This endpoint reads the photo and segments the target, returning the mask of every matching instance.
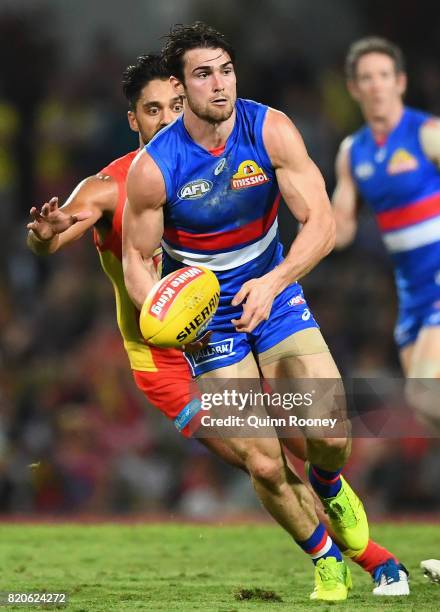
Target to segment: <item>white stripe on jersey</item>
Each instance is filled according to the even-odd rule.
[[[220,271],[235,268],[244,264],[256,258],[264,252],[269,246],[276,236],[278,227],[278,222],[276,218],[274,222],[268,231],[260,240],[240,249],[221,253],[198,253],[178,250],[170,245],[163,239],[162,242],[163,249],[174,259],[188,265],[203,265],[214,271]]]
[[[409,251],[435,242],[440,241],[440,216],[436,217],[401,230],[383,233],[383,239],[386,247],[391,253],[395,253]]]

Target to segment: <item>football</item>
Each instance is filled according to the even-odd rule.
[[[153,346],[178,348],[195,340],[208,324],[215,313],[219,303],[220,291],[219,282],[213,272],[201,266],[187,266],[169,274],[152,287],[143,305],[140,316],[140,330],[146,341]]]

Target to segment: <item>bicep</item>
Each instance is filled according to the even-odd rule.
[[[129,173],[127,181],[127,202],[124,209],[123,222],[123,250],[131,249],[141,253],[143,257],[151,258],[161,239],[164,227],[163,214],[163,207],[166,198],[164,181],[161,172],[155,163],[146,153],[136,159]]]
[[[124,208],[123,219],[123,249],[125,252],[129,251],[136,251],[146,258],[152,258],[154,253],[160,242],[163,232],[163,211],[162,207],[141,207],[137,206],[136,200],[128,199]]]
[[[308,157],[301,165],[301,169],[287,166],[276,169],[276,174],[281,193],[288,207],[299,222],[304,222],[307,218],[311,208],[318,206],[327,206],[328,202],[324,181],[321,174],[312,160]]]
[[[440,119],[433,118],[424,123],[420,129],[420,142],[425,155],[438,166],[440,167]]]
[[[263,129],[263,136],[266,148],[275,170],[280,191],[287,205],[296,218],[301,222],[305,221],[312,211],[322,211],[329,208],[329,202],[323,177],[317,167],[309,156],[301,136],[290,120],[283,114],[269,109]]]

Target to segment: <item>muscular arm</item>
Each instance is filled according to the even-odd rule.
[[[118,196],[118,188],[116,182],[108,176],[96,175],[83,180],[75,189],[62,207],[58,209],[58,198],[53,198],[45,203],[39,212],[34,206],[31,210],[32,221],[28,225],[28,231],[27,243],[30,249],[37,255],[44,255],[51,254],[63,247],[78,239],[107,212],[113,214],[116,207]]]
[[[322,176],[308,155],[300,135],[289,119],[282,113],[269,108],[263,128],[263,140],[275,170],[281,193],[293,215],[302,224],[302,228],[283,262],[261,278],[246,281],[231,303],[237,305],[244,302],[242,318],[231,320],[239,332],[250,332],[263,320],[269,317],[274,298],[290,284],[303,276],[319,262],[334,246],[335,223]]]
[[[123,220],[123,264],[125,283],[128,293],[135,304],[140,310],[151,287],[159,280],[153,261],[153,254],[162,237],[163,231],[163,206],[166,199],[165,184],[160,170],[146,151],[142,151],[134,160],[130,169],[127,181],[127,203],[124,209]]]
[[[432,118],[422,125],[420,129],[420,142],[425,155],[440,168],[440,120],[436,118]]]
[[[289,209],[302,226],[285,259],[274,271],[280,291],[289,284],[301,278],[332,250],[334,243],[334,221],[323,178],[315,165],[308,155],[301,137],[299,133],[288,118],[280,112],[270,109],[264,125],[263,136],[266,148],[274,166],[281,193]]]
[[[351,174],[349,160],[349,152],[350,142],[347,138],[342,143],[336,159],[336,174],[337,182],[335,190],[332,197],[332,201],[336,224],[336,249],[342,249],[349,245],[354,239],[357,229],[357,190]]]

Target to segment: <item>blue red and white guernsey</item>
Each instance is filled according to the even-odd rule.
[[[275,299],[269,320],[262,323],[251,334],[237,333],[230,320],[241,316],[242,307],[231,307],[231,300],[246,280],[260,277],[282,262],[282,246],[279,240],[277,213],[281,197],[273,166],[263,143],[262,130],[268,107],[249,100],[238,99],[236,103],[236,121],[224,149],[209,151],[196,144],[186,130],[182,117],[157,134],[146,148],[162,172],[166,187],[167,200],[164,208],[163,275],[185,265],[202,264],[216,273],[221,286],[220,305],[208,328],[214,332],[207,349],[187,357],[195,375],[240,361],[252,350],[257,353],[265,351],[300,329],[317,326],[304,299],[301,287],[296,283],[290,286]]]
[[[415,341],[421,327],[440,324],[440,170],[425,154],[420,141],[420,128],[432,119],[431,115],[406,107],[400,121],[384,142],[376,142],[369,126],[365,126],[352,136],[350,151],[351,172],[361,196],[373,209],[385,244],[393,263],[399,301],[399,316],[395,332],[396,343],[401,347]]]

